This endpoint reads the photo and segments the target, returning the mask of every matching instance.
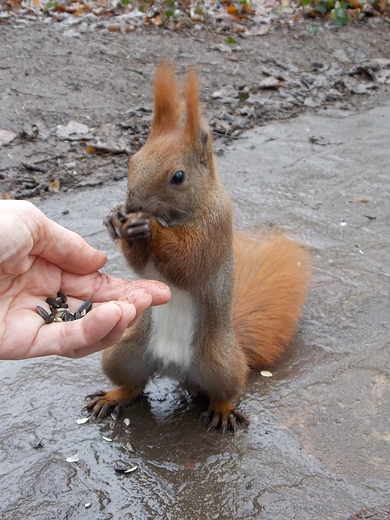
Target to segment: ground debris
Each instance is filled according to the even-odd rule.
[[[381,505],[383,506],[372,507],[374,508],[369,507],[365,508],[361,511],[349,517],[349,520],[363,520],[367,519],[374,520],[390,520],[390,505]]]

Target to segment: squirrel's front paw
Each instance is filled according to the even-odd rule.
[[[110,212],[108,216],[104,219],[103,223],[106,227],[112,239],[115,240],[122,238],[122,231],[123,225],[126,221],[128,217],[125,207],[123,205],[119,205]]]
[[[147,214],[143,212],[139,212],[135,213],[131,213],[127,215],[127,220],[123,224],[121,234],[123,239],[131,241],[137,241],[148,240],[151,236],[151,217]]]
[[[131,241],[135,240],[137,241],[150,239],[151,233],[151,217],[147,214],[143,212],[131,213],[127,213],[124,206],[121,205],[111,211],[104,221],[104,224],[107,228],[111,236],[114,240],[119,239],[123,239]]]

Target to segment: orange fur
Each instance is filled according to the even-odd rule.
[[[298,320],[309,288],[311,273],[308,253],[301,245],[288,239],[284,234],[269,234],[245,235],[236,233],[234,239],[235,267],[235,292],[233,304],[233,328],[238,343],[247,355],[251,367],[257,369],[271,364],[279,358],[294,336]]]
[[[160,135],[167,132],[171,132],[174,128],[178,127],[183,113],[182,94],[177,78],[175,76],[175,69],[171,64],[163,62],[159,64],[155,74],[154,83],[154,115],[152,123],[151,136]]]
[[[186,89],[185,95],[186,109],[185,134],[186,138],[191,142],[198,144],[199,139],[200,127],[199,94],[199,83],[197,74],[195,69],[190,69],[187,76]]]

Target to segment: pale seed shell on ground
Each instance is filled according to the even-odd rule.
[[[103,439],[108,442],[113,442],[113,439],[105,436],[102,436]]]
[[[128,450],[132,453],[136,453],[136,451],[133,445],[129,442],[128,441],[126,445]]]
[[[77,454],[73,454],[75,455],[69,456],[66,460],[66,462],[75,462],[79,461],[79,455]]]
[[[126,474],[131,473],[137,470],[138,468],[138,466],[134,466],[130,468],[125,471]]]
[[[261,376],[266,377],[272,377],[273,374],[271,372],[267,371],[262,371],[260,372]]]
[[[76,423],[80,425],[83,424],[87,423],[89,421],[89,417],[85,417],[77,419]]]
[[[130,424],[130,419],[126,418],[124,420],[124,424],[127,426],[131,425]]]

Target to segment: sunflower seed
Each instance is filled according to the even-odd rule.
[[[60,292],[57,293],[57,298],[61,298],[62,302],[62,303],[66,303],[67,299],[67,296],[64,294]]]
[[[49,316],[49,315],[46,310],[39,306],[36,306],[37,311],[40,316],[46,321]]]
[[[80,425],[84,424],[88,422],[89,422],[89,417],[82,417],[84,418],[80,418],[76,420],[76,423]]]
[[[113,442],[113,439],[105,436],[102,436],[102,438],[108,442]]]
[[[131,453],[136,453],[136,451],[133,445],[129,442],[128,441],[126,445],[128,449]]]
[[[63,303],[65,302],[63,302],[61,297],[57,297],[55,300],[55,301],[59,308]]]
[[[81,316],[85,316],[85,314],[89,312],[92,306],[92,302],[90,300],[86,300],[80,307],[77,312],[80,313]]]
[[[90,508],[91,504],[92,503],[86,503],[85,506],[86,509]]]
[[[62,303],[62,301],[60,302],[52,298],[46,298],[46,303],[48,303],[49,304],[51,308],[55,308],[56,309],[60,307]]]
[[[267,371],[261,371],[260,374],[264,377],[272,377],[273,374],[271,372]]]
[[[138,468],[138,466],[134,466],[129,468],[121,467],[115,467],[115,472],[124,474],[128,474],[133,472],[137,470]]]
[[[67,310],[65,309],[57,309],[54,314],[55,318],[60,318],[62,322],[65,315],[66,313],[67,315]]]
[[[66,462],[75,462],[79,461],[79,456],[77,453],[73,455],[68,457],[66,460]]]
[[[42,438],[40,439],[32,445],[33,450],[34,449],[37,449],[43,447],[42,441],[44,440]]]
[[[126,474],[131,473],[137,470],[138,468],[138,466],[134,466],[130,468],[125,471]]]
[[[131,425],[130,424],[130,420],[129,418],[125,418],[124,420],[124,424],[127,426]]]
[[[62,318],[64,322],[74,321],[75,320],[75,316],[71,313],[68,312],[64,313],[64,314]]]

